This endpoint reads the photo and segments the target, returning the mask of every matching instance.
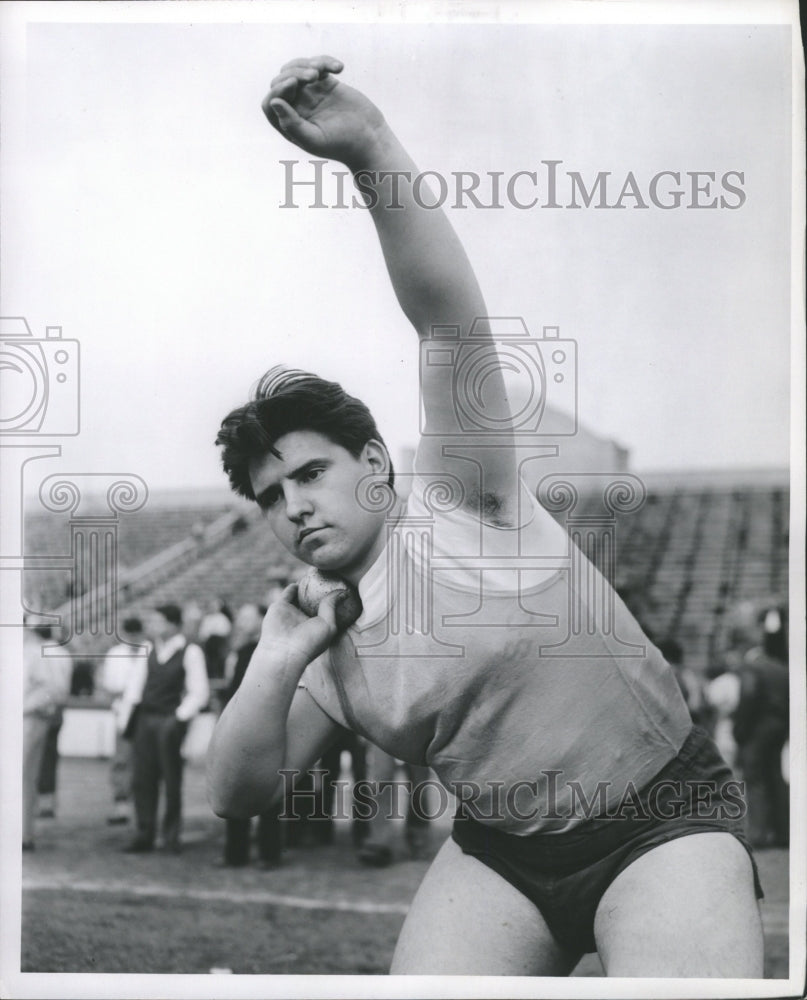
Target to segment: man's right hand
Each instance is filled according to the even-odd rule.
[[[369,166],[374,150],[383,140],[386,124],[380,110],[360,92],[336,80],[333,75],[342,72],[342,62],[328,55],[311,58],[299,58],[285,64],[272,83],[270,92],[263,101],[262,107],[270,123],[288,139],[308,153],[338,160],[354,171]]]
[[[264,619],[258,649],[263,649],[274,659],[280,657],[286,665],[303,669],[330,646],[337,634],[336,612],[335,608],[340,592],[332,592],[320,602],[317,615],[313,617],[306,616],[297,605],[297,584],[292,584],[284,590],[281,596],[270,606]]]

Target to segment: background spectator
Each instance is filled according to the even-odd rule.
[[[694,724],[709,729],[711,720],[711,713],[705,699],[703,682],[698,674],[686,666],[683,648],[677,640],[669,638],[658,643],[658,647],[664,657],[673,669],[677,681],[690,712]]]
[[[183,633],[188,641],[188,642],[195,643],[200,641],[198,633],[200,624],[204,615],[202,608],[196,600],[188,600],[182,606]]]
[[[59,757],[58,741],[64,718],[64,705],[60,704],[50,717],[37,781],[39,817],[45,819],[53,819],[56,815],[57,778]],[[73,659],[65,639],[65,631],[61,625],[49,627],[50,637],[54,645],[61,644],[60,658],[64,659],[63,668],[70,679],[69,696],[73,694],[78,664]]]
[[[54,719],[58,717],[69,694],[72,665],[69,657],[59,656],[47,658],[43,656],[43,642],[53,638],[50,626],[25,627],[23,641],[23,818],[22,850],[34,850],[35,819],[38,801],[38,785],[42,759],[48,734]]]
[[[181,610],[176,604],[157,606],[149,616],[145,632],[153,644],[148,656],[145,683],[139,703],[134,739],[134,767],[133,786],[138,834],[125,850],[130,853],[151,852],[155,841],[160,783],[165,787],[165,810],[162,827],[164,848],[178,854],[181,848],[182,781],[183,763],[181,748],[189,722],[209,700],[209,689],[203,654],[197,645],[188,644],[182,632]]]
[[[358,857],[362,863],[375,867],[384,867],[392,863],[399,854],[396,843],[400,828],[395,820],[405,797],[407,804],[405,816],[404,837],[407,852],[411,857],[422,858],[428,853],[429,827],[427,798],[422,789],[415,795],[411,794],[412,789],[428,780],[431,772],[428,767],[402,763],[405,774],[404,780],[396,779],[399,766],[397,760],[372,744],[368,749],[368,771],[371,781],[378,785],[379,792],[376,803],[378,811],[372,821],[369,835],[359,850]]]
[[[109,703],[115,716],[116,737],[110,772],[112,785],[113,809],[106,821],[111,825],[128,823],[130,819],[132,774],[132,752],[133,716],[136,706],[134,698],[138,698],[144,684],[148,651],[141,620],[135,616],[124,620],[121,631],[125,640],[110,649],[101,667],[97,681],[97,689],[100,696]]]
[[[745,652],[739,668],[740,690],[738,704],[733,716],[734,737],[738,748],[738,763],[745,781],[748,807],[748,834],[753,847],[787,846],[789,837],[789,792],[782,774],[782,753],[789,734],[789,679],[787,663],[773,653],[786,656],[786,646],[777,636],[785,631],[779,609],[765,610],[761,617],[762,641]]]
[[[228,649],[228,640],[232,627],[232,614],[224,602],[217,598],[210,602],[207,611],[199,623],[198,638],[203,647],[208,678],[216,680],[223,678],[225,661]]]

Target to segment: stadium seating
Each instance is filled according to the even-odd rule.
[[[656,642],[673,637],[683,647],[687,664],[701,673],[714,663],[724,645],[727,610],[741,601],[785,600],[787,585],[789,490],[779,483],[690,483],[683,476],[679,481],[649,488],[645,503],[634,513],[616,515],[616,560],[612,576],[616,589]],[[234,608],[246,601],[264,601],[272,580],[280,576],[295,577],[304,567],[280,548],[254,508],[240,506],[187,504],[179,508],[155,507],[121,517],[118,531],[121,587],[118,597],[118,618],[164,601],[205,603],[218,596]],[[39,515],[26,518],[26,552],[32,554],[70,551],[70,528],[64,517]],[[66,578],[64,570],[49,574],[38,571],[26,573],[26,599],[31,610],[49,611],[64,603]]]

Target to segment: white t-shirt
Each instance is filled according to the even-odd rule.
[[[518,834],[567,830],[581,821],[580,794],[591,802],[603,787],[608,808],[621,799],[628,781],[640,789],[676,755],[693,725],[674,674],[620,599],[534,499],[520,529],[487,526],[466,510],[435,511],[427,483],[417,479],[401,519],[389,526],[386,548],[358,584],[364,610],[358,621],[306,670],[302,683],[325,712],[398,759],[430,766],[450,789],[474,800],[481,820]],[[505,809],[497,806],[510,793],[515,798]]]

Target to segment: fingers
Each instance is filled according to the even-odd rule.
[[[278,74],[272,81],[270,87],[270,93],[280,94],[295,91],[298,85],[304,85],[319,79],[319,77],[315,70],[297,72],[291,70]]]
[[[309,59],[297,59],[285,64],[273,79],[270,85],[272,89],[281,85],[286,81],[293,80],[304,84],[313,82],[319,79],[323,79],[328,73],[340,73],[344,67],[340,61],[327,56],[322,56]]]
[[[334,595],[329,595],[320,602],[317,614],[301,623],[295,632],[295,641],[301,645],[304,650],[306,658],[309,661],[322,653],[330,646],[338,631],[335,618]]]
[[[297,598],[298,587],[298,583],[293,583],[284,588],[278,599],[280,601],[290,604],[294,606],[298,606],[298,596]]]
[[[337,628],[336,613],[337,603],[344,594],[344,590],[335,590],[328,594],[320,601],[317,611],[317,617],[321,619],[335,632]]]
[[[296,112],[289,116],[287,112],[296,101],[303,87],[325,79],[329,73],[340,73],[344,66],[340,60],[325,55],[310,58],[298,58],[285,64],[278,75],[272,80],[269,92],[262,102],[262,110],[272,125],[282,131],[287,133],[289,124],[298,125],[299,119],[296,120]]]
[[[314,70],[316,75],[310,78],[313,79],[324,76],[327,73],[340,73],[344,67],[342,61],[327,55],[318,56],[308,58],[302,57],[298,57],[288,62],[281,67],[281,75],[291,75],[286,72],[293,69]]]
[[[265,112],[275,126],[283,133],[294,140],[305,135],[311,128],[286,101],[274,97],[269,104],[269,112],[264,108]],[[275,118],[270,117],[270,112]]]
[[[294,77],[282,77],[273,82],[272,87],[262,102],[262,110],[273,126],[279,129],[279,117],[272,107],[272,102],[281,99],[287,102],[296,100],[298,80]]]
[[[299,81],[305,83],[305,81],[300,81],[295,75],[282,74],[273,79],[269,93],[272,96],[280,96],[293,98],[296,92]]]

